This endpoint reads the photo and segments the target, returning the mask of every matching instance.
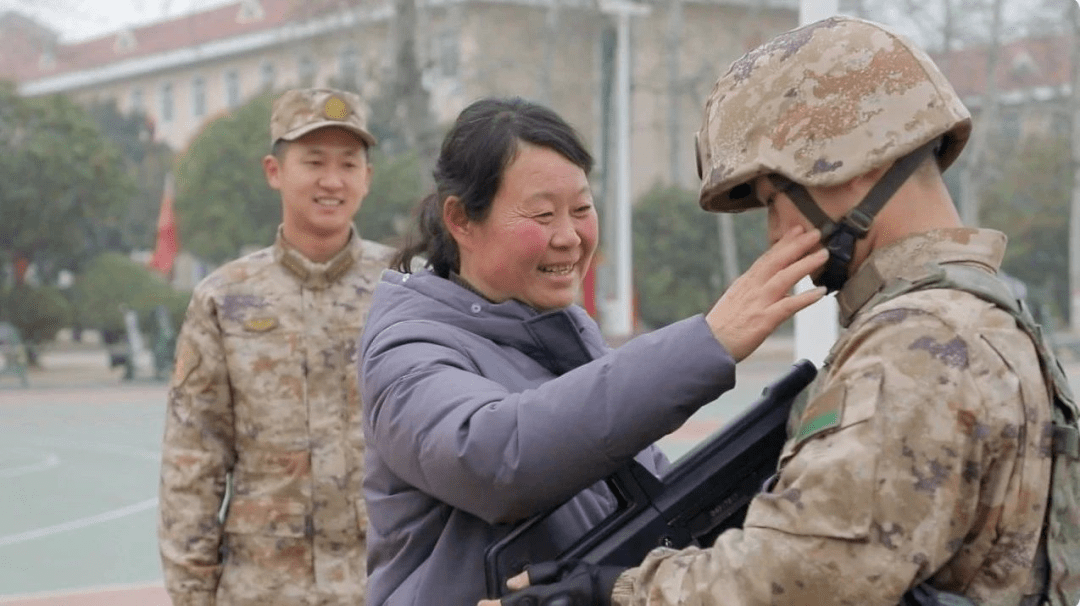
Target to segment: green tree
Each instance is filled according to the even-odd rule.
[[[37,98],[20,98],[12,84],[0,82],[0,184],[0,262],[20,259],[34,264],[43,280],[51,284],[61,269],[77,270],[81,261],[106,247],[99,226],[123,214],[133,191],[132,181],[123,173],[119,150],[105,138],[86,110],[60,95]]]
[[[272,242],[281,219],[280,196],[266,184],[261,159],[269,152],[268,125],[273,95],[266,93],[236,111],[212,122],[194,141],[180,160],[177,181],[176,210],[181,241],[185,248],[204,260],[218,264],[236,258],[245,245],[265,246]],[[419,162],[414,153],[388,156],[376,148],[369,155],[374,171],[372,185],[357,217],[358,228],[364,238],[391,243],[395,241],[402,225],[420,197]]]
[[[172,168],[173,152],[166,144],[153,141],[153,130],[146,115],[140,111],[124,114],[118,110],[114,100],[103,103],[97,103],[90,106],[88,111],[102,131],[103,135],[115,144],[120,151],[123,162],[123,169],[132,180],[135,187],[129,207],[119,217],[112,217],[109,225],[102,225],[103,232],[101,237],[108,242],[107,249],[124,251],[153,249],[156,241],[157,223],[166,173]]]
[[[644,195],[634,208],[633,225],[634,284],[637,295],[638,312],[643,322],[651,329],[709,310],[724,289],[718,223],[715,215],[702,210],[698,204],[697,192],[666,185],[657,185]],[[738,241],[739,267],[745,270],[765,249],[767,245],[764,226],[765,212],[750,212],[734,216]]]
[[[1000,169],[1000,174],[987,190],[983,202],[983,226],[1003,231],[1010,238],[1008,246],[1002,269],[1026,283],[1032,303],[1047,307],[1052,316],[1063,323],[1068,320],[1068,229],[1072,180],[1069,141],[1063,134],[1040,138],[1032,138],[1022,141]]]
[[[264,246],[272,243],[280,217],[279,195],[267,185],[260,160],[269,152],[268,128],[272,96],[264,93],[238,109],[211,122],[193,141],[180,160],[176,177],[175,211],[177,216],[179,236],[184,249],[209,262],[219,264],[237,257],[243,247],[251,245]]]
[[[374,240],[395,246],[400,236],[407,232],[414,211],[423,194],[421,181],[415,177],[420,172],[418,156],[414,151],[394,156],[386,155],[377,148],[371,154],[373,175],[371,188],[358,213],[356,221],[360,232],[365,239]]]

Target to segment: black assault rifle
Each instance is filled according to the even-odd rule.
[[[798,360],[788,373],[766,387],[759,398],[740,416],[720,429],[679,460],[662,478],[657,478],[633,459],[606,480],[618,502],[616,510],[562,552],[547,552],[534,546],[548,542],[535,540],[539,524],[555,510],[531,516],[488,548],[485,557],[487,591],[490,598],[501,597],[505,591],[505,581],[533,562],[574,560],[629,567],[640,564],[650,550],[658,546],[681,548],[693,545],[708,547],[726,529],[741,526],[750,502],[776,470],[786,435],[786,424],[793,401],[815,377],[817,370],[809,360]]]

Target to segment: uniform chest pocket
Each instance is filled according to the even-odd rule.
[[[828,386],[809,403],[782,452],[778,480],[772,490],[754,498],[744,526],[770,528],[792,534],[864,540],[869,534],[873,515],[877,466],[880,444],[878,425],[874,418],[882,384],[881,373],[872,372],[848,381],[840,381]]]

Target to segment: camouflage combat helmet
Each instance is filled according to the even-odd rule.
[[[750,182],[765,174],[819,230],[831,257],[819,282],[834,291],[844,283],[856,240],[865,236],[875,215],[929,154],[935,154],[942,171],[956,159],[971,133],[971,115],[929,56],[902,36],[874,22],[848,17],[832,17],[783,34],[744,55],[718,80],[706,104],[704,121],[696,142],[699,177],[703,178],[698,202],[707,211],[736,212],[763,205],[752,193]],[[841,184],[892,162],[891,166],[861,203],[839,221],[832,221],[815,203],[806,188]]]
[[[703,125],[697,138],[701,206],[710,211],[733,212],[761,205],[745,186],[757,176],[776,173],[804,186],[837,185],[910,153],[927,142],[945,136],[937,157],[943,169],[954,161],[970,135],[970,114],[932,60],[905,38],[873,22],[849,17],[834,17],[785,33],[742,56],[716,84],[707,101]]]

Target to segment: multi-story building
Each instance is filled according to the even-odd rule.
[[[1071,41],[1065,34],[1013,39],[994,49],[983,46],[973,46],[934,57],[957,91],[976,116],[986,110],[992,96],[998,107],[995,128],[1002,140],[1017,142],[1033,136],[1042,136],[1069,131],[1072,114],[1070,107],[1073,80]],[[989,62],[996,61],[994,79],[989,78]],[[997,58],[990,57],[991,50]]]
[[[798,0],[379,0],[239,0],[223,6],[128,29],[77,43],[62,43],[53,32],[15,13],[0,14],[0,78],[15,79],[23,96],[63,93],[86,103],[113,101],[121,111],[139,109],[152,120],[154,136],[181,153],[209,121],[261,92],[295,86],[343,85],[371,99],[391,89],[402,41],[414,36],[422,83],[435,123],[447,124],[473,99],[489,95],[521,96],[550,105],[579,130],[598,159],[592,182],[601,210],[615,208],[615,150],[620,136],[629,135],[629,197],[635,198],[657,182],[697,188],[693,143],[706,96],[722,71],[749,48],[797,24]],[[616,87],[617,55],[628,59],[629,86]],[[629,125],[619,129],[615,117],[618,99],[628,99]],[[616,212],[602,212],[605,233],[616,234]],[[611,265],[600,270],[600,291],[611,289]],[[179,287],[189,287],[201,272],[183,269]],[[618,12],[632,9],[629,28],[617,28]]]
[[[379,93],[392,77],[396,52],[393,0],[241,0],[227,5],[70,44],[60,43],[54,33],[13,12],[0,16],[0,76],[14,79],[25,96],[65,93],[85,102],[113,100],[121,110],[141,109],[153,120],[156,137],[181,151],[208,120],[264,90],[291,86],[343,83],[370,97]],[[418,3],[415,32],[424,85],[436,121],[449,122],[469,101],[484,95],[518,95],[551,105],[581,131],[601,160],[598,175],[602,189],[605,150],[610,149],[615,37],[612,16],[595,0],[426,0]],[[642,3],[630,26],[631,189],[636,195],[658,181],[697,186],[692,142],[710,86],[731,61],[758,42],[797,23],[797,0],[671,0]]]

